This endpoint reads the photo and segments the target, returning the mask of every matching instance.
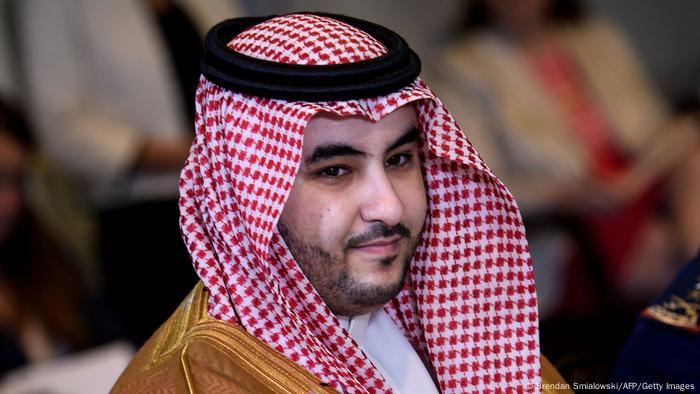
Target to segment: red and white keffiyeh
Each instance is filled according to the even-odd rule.
[[[197,271],[210,293],[209,315],[240,326],[337,389],[347,393],[390,392],[389,386],[316,293],[275,229],[300,163],[304,127],[317,112],[329,112],[344,116],[358,115],[377,120],[409,102],[415,106],[421,133],[422,164],[428,197],[428,218],[403,291],[384,308],[419,353],[433,364],[443,393],[532,392],[540,381],[539,346],[535,289],[526,239],[519,211],[507,189],[488,169],[443,105],[420,79],[394,93],[382,97],[338,102],[295,102],[251,96],[223,89],[203,77],[197,93],[197,134],[180,180],[181,230]],[[377,57],[386,51],[383,45],[365,32],[327,17],[305,14],[291,14],[270,19],[236,36],[228,47],[252,57],[293,64],[340,64]]]

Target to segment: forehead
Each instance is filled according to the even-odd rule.
[[[409,104],[399,108],[376,121],[360,116],[340,116],[328,113],[320,113],[311,119],[304,130],[303,151],[305,155],[318,146],[328,144],[346,144],[354,146],[369,148],[375,145],[380,146],[393,142],[396,138],[417,125],[415,109]]]

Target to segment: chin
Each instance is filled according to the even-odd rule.
[[[400,267],[393,268],[388,270],[377,271],[363,277],[359,277],[358,283],[363,287],[381,289],[401,287],[403,283],[404,275],[404,269]]]
[[[396,296],[403,287],[408,266],[395,263],[388,269],[384,269],[379,272],[367,273],[355,273],[354,277],[341,280],[343,284],[339,290],[343,294],[343,298],[349,301],[359,309],[365,310],[365,313],[378,309]]]
[[[406,267],[404,266],[405,258],[399,255],[389,257],[366,259],[359,259],[349,266],[348,274],[353,282],[359,285],[370,287],[383,287],[395,285],[398,282],[402,281]]]

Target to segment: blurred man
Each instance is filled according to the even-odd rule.
[[[522,222],[511,196],[484,164],[441,103],[419,78],[420,62],[401,37],[379,25],[338,15],[292,14],[271,18],[250,18],[225,21],[210,31],[205,42],[204,76],[197,92],[197,135],[180,180],[181,230],[202,282],[140,352],[116,385],[115,393],[188,386],[193,391],[282,392],[363,392],[442,393],[497,391],[536,391],[541,382],[535,291]]]
[[[694,392],[700,388],[700,365],[696,360],[700,342],[700,323],[698,318],[700,311],[700,253],[676,275],[666,290],[647,307],[639,318],[636,326],[619,357],[611,381],[620,383],[629,382],[645,383],[649,386],[656,384],[668,391],[687,391]]]

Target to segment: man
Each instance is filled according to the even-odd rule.
[[[612,382],[623,384],[627,382],[634,382],[641,386],[664,388],[667,391],[685,391],[696,392],[700,386],[700,365],[697,361],[698,348],[700,347],[700,253],[681,270],[676,275],[669,285],[641,314],[634,329],[619,356],[611,378]]]
[[[377,25],[338,15],[293,14],[270,18],[251,18],[225,21],[208,33],[202,78],[197,95],[197,135],[181,177],[181,230],[202,283],[143,348],[115,386],[115,393],[164,389],[198,391],[277,392],[360,392],[443,393],[497,391],[536,391],[541,382],[535,292],[521,217],[509,193],[485,166],[444,107],[419,78],[420,62],[399,36]]]

